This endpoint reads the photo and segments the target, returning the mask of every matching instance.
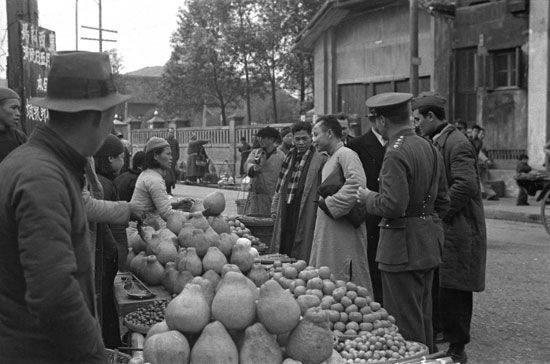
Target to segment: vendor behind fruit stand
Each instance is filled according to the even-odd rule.
[[[149,224],[155,224],[155,219],[161,218],[166,221],[170,215],[176,213],[176,209],[186,204],[188,204],[193,201],[188,198],[172,203],[165,186],[164,174],[170,169],[172,160],[170,144],[165,139],[158,137],[151,137],[147,142],[145,148],[145,169],[138,177],[133,195],[130,202],[141,208],[148,216]],[[153,227],[158,228],[158,226]]]

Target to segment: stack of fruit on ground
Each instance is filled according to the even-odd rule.
[[[176,212],[168,219],[166,227],[156,231],[150,227],[143,227],[144,236],[143,240],[135,229],[128,228],[129,253],[127,259],[129,269],[148,285],[156,286],[161,284],[171,293],[178,294],[188,282],[200,276],[204,278],[215,276],[219,280],[223,269],[247,272],[253,267],[254,259],[259,257],[259,253],[252,245],[250,240],[230,233],[229,225],[221,215],[204,217],[201,212],[194,212],[188,215],[182,212]],[[225,204],[213,204],[208,195],[203,202],[209,211],[220,212]]]
[[[258,288],[252,281],[240,272],[227,271],[219,282],[201,278],[201,282],[187,284],[184,288],[167,306],[165,312],[165,320],[152,326],[147,335],[143,349],[143,362],[152,364],[199,363],[250,363],[283,363],[287,364],[294,363],[314,364],[321,363],[342,363],[342,358],[333,348],[333,335],[329,328],[328,313],[320,308],[310,308],[301,318],[301,311],[297,302],[289,291],[285,290],[274,280],[268,280]]]
[[[231,232],[241,237],[251,240],[252,246],[256,248],[261,254],[267,251],[269,247],[267,243],[270,242],[263,242],[258,238],[251,234],[251,231],[245,225],[245,224],[238,220],[236,217],[232,216],[233,217],[226,217],[226,220],[230,226]]]
[[[303,312],[315,306],[327,311],[330,321],[329,326],[335,335],[341,339],[358,337],[354,343],[360,344],[360,350],[346,350],[353,347],[347,345],[341,345],[337,346],[343,357],[350,362],[363,359],[368,362],[385,361],[391,359],[401,359],[417,355],[426,349],[422,346],[416,343],[405,342],[398,330],[394,318],[377,302],[373,301],[367,289],[354,283],[335,279],[328,267],[308,267],[305,261],[298,261],[294,263],[284,263],[276,262],[270,267],[269,272],[270,277],[280,283],[282,287],[293,293]]]

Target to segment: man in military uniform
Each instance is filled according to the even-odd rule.
[[[445,120],[445,109],[446,100],[437,94],[423,93],[413,100],[412,105],[414,120],[424,136],[429,138],[442,154],[449,191],[450,208],[444,219],[445,241],[442,262],[434,280],[433,294],[434,308],[438,298],[440,314],[434,309],[434,323],[439,321],[440,325],[434,325],[434,329],[443,331],[445,340],[449,342],[449,349],[447,353],[455,362],[466,363],[467,359],[465,346],[470,340],[470,328],[473,304],[473,292],[483,291],[485,286],[486,250],[486,230],[483,206],[481,198],[479,178],[476,169],[476,153],[474,147],[463,133]]]
[[[382,217],[380,225],[380,238],[376,261],[381,269],[384,304],[389,313],[394,316],[402,334],[405,339],[423,343],[429,347],[430,351],[434,352],[432,325],[432,304],[431,291],[435,268],[441,263],[441,255],[444,236],[440,217],[444,216],[449,207],[446,182],[442,157],[430,142],[416,135],[410,122],[410,106],[411,94],[403,93],[382,93],[369,98],[366,102],[372,120],[388,144],[380,174],[380,193],[360,188],[357,196],[359,201],[365,203],[368,212]]]

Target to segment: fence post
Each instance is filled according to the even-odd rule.
[[[237,176],[236,165],[237,164],[236,153],[237,137],[235,127],[235,118],[231,117],[229,120],[229,137],[231,154],[230,155],[232,160],[231,160],[233,167],[233,176],[235,177]]]

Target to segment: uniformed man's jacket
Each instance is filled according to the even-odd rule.
[[[380,192],[369,195],[366,202],[368,212],[382,217],[380,225],[380,238],[376,261],[382,271],[394,271],[421,270],[437,267],[441,262],[442,246],[444,241],[443,228],[440,220],[449,208],[449,200],[447,194],[447,186],[442,158],[439,152],[426,140],[416,135],[412,129],[407,128],[389,140],[380,175]]]

